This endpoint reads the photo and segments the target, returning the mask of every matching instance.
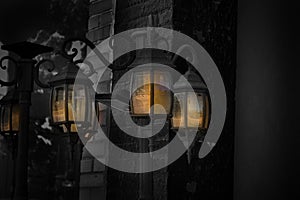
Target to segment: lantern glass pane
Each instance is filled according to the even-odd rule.
[[[154,76],[154,82],[157,84],[154,84],[154,104],[158,104],[162,106],[164,109],[165,110],[159,109],[162,107],[155,107],[154,112],[156,114],[163,114],[166,112],[167,114],[170,113],[171,105],[171,101],[172,101],[171,97],[171,93],[169,89],[170,88],[164,87],[166,86],[170,87],[170,78],[166,73],[162,72],[155,71]]]
[[[10,105],[6,105],[4,106],[3,121],[3,131],[7,132],[10,131],[10,123],[11,111],[11,107]]]
[[[16,104],[12,106],[12,131],[14,131],[18,132],[19,130],[19,123],[20,113],[20,109],[19,105]]]
[[[87,113],[86,96],[86,89],[84,85],[76,85],[75,91],[74,89],[74,85],[69,85],[68,88],[68,111],[69,121],[84,122],[85,122]],[[74,108],[74,113],[73,111]]]
[[[52,112],[53,122],[65,122],[66,120],[66,118],[65,113],[66,115],[65,108],[65,99],[66,101],[65,94],[65,90],[64,86],[60,86],[53,89],[52,100]]]
[[[137,88],[133,93],[132,98],[133,113],[136,114],[148,114],[150,113],[151,93],[150,76],[150,72],[138,72],[135,74],[134,81],[134,88],[136,88]],[[141,87],[137,87],[139,88],[136,87],[139,86]]]
[[[156,106],[154,110],[154,114],[159,114],[170,113],[171,103],[172,99],[171,98],[171,94],[170,90],[163,85],[170,86],[169,82],[170,78],[166,72],[154,71],[155,72],[145,71],[142,72],[137,72],[134,74],[133,87],[137,88],[132,95],[132,108],[133,114],[141,115],[145,115],[150,114],[151,103],[160,105],[164,108],[162,110],[160,106]],[[151,84],[153,82],[156,84]],[[150,96],[153,94],[153,97]]]
[[[173,113],[172,122],[173,128],[185,127],[185,122],[184,118],[185,114],[185,93],[178,93],[174,95]]]
[[[188,92],[187,95],[187,117],[188,127],[191,128],[195,128],[200,127],[198,128],[203,128],[204,124],[204,100],[203,95],[199,94],[191,93],[193,92]]]

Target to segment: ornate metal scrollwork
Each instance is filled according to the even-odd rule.
[[[132,64],[136,57],[135,52],[129,53],[129,59],[123,63],[119,64],[114,63],[110,63],[95,45],[95,44],[86,38],[73,38],[65,41],[62,46],[61,50],[56,52],[56,53],[61,55],[72,62],[77,65],[81,63],[89,67],[89,72],[85,75],[90,76],[97,73],[94,68],[92,63],[86,59],[82,58],[75,60],[79,52],[78,48],[72,47],[73,42],[81,42],[92,50],[105,66],[109,66],[113,70],[122,70]],[[39,75],[40,69],[42,65],[45,65],[45,63],[50,63],[50,68],[47,64],[47,69],[50,73],[55,69],[55,65],[53,61],[49,59],[43,59],[36,64],[34,68],[34,80],[37,85],[42,88],[50,88],[49,84],[44,83],[40,80]],[[6,81],[0,80],[0,86],[11,86],[17,83],[17,79],[19,74],[17,68],[18,62],[11,57],[7,56],[0,59],[0,66],[2,70],[6,70],[8,68],[2,63],[6,60],[12,61],[16,68],[16,73],[14,73],[13,81]],[[111,37],[109,41],[109,47],[114,51],[116,47],[113,44],[113,37]],[[124,38],[132,45],[136,44],[132,40],[132,38]]]
[[[110,63],[95,45],[95,44],[86,38],[74,38],[66,40],[62,46],[62,50],[60,53],[66,58],[73,61],[76,64],[83,63],[89,66],[90,70],[91,73],[87,75],[90,76],[92,72],[93,73],[95,73],[95,71],[92,64],[86,60],[84,60],[81,58],[78,60],[74,60],[76,56],[77,56],[79,52],[77,48],[71,48],[73,49],[68,48],[67,49],[68,45],[72,45],[73,42],[81,42],[83,43],[90,48],[101,61],[105,66],[109,66],[112,70],[122,70],[129,66],[134,61],[136,57],[135,52],[134,52],[129,55],[129,59],[124,63],[120,64],[112,63]],[[113,44],[113,38],[112,36],[109,40],[109,48],[111,48],[113,52],[115,48]],[[134,45],[134,42],[129,38],[123,38],[129,41],[130,45]]]
[[[44,64],[46,63],[50,63],[50,67],[48,67],[47,71],[51,72],[55,69],[55,65],[53,61],[49,59],[44,59],[40,61],[39,61],[34,68],[34,80],[37,85],[42,88],[50,88],[50,85],[48,84],[46,84],[40,81],[39,76],[40,67]]]
[[[0,59],[0,68],[3,70],[7,70],[7,66],[2,63],[6,60],[10,61],[14,64],[15,68],[15,71],[14,76],[12,80],[13,81],[4,81],[0,79],[0,86],[10,86],[15,85],[18,77],[19,72],[18,74],[17,64],[18,66],[18,64],[16,60],[9,56],[5,56]]]
[[[72,43],[78,41],[83,43],[93,50],[95,53],[99,58],[105,65],[109,65],[109,61],[107,61],[107,60],[103,55],[96,47],[91,41],[86,38],[73,38],[65,41],[62,46],[62,50],[60,53],[66,58],[75,62],[77,61],[73,59],[78,55],[78,49],[76,48],[72,48],[71,50],[72,54],[68,53],[68,49],[67,47],[68,45],[72,45]]]

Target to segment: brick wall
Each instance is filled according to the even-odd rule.
[[[220,199],[220,197],[228,199],[232,199],[233,187],[233,151],[234,119],[234,108],[235,104],[234,100],[236,59],[235,45],[236,41],[236,0],[218,0],[214,1],[204,0],[193,1],[173,0],[117,0],[115,14],[115,20],[113,30],[116,33],[133,28],[150,26],[171,28],[183,32],[198,41],[209,53],[217,65],[220,71],[224,81],[228,100],[227,117],[224,129],[218,142],[212,152],[205,158],[200,160],[196,157],[201,144],[200,142],[192,148],[191,152],[193,152],[191,164],[187,165],[185,154],[177,161],[167,168],[158,171],[153,173],[153,189],[154,199],[182,199],[186,198],[193,199]],[[110,169],[109,168],[107,176],[107,199],[138,199],[139,178],[137,174],[129,174]],[[108,6],[111,3],[102,1],[92,1],[90,13],[89,33],[88,34],[89,38],[96,43],[100,41],[108,35],[108,30],[104,30],[108,22],[109,15]],[[112,140],[121,147],[134,151],[136,147],[130,138],[120,137],[121,133],[112,119],[110,134]],[[114,84],[125,71],[118,71],[114,76]],[[103,6],[99,6],[102,2]],[[104,13],[99,15],[96,13]]]
[[[114,28],[116,33],[133,28],[151,26],[161,27],[172,28],[172,19],[173,11],[172,0],[128,0],[122,1],[118,0],[116,6],[116,23]]]
[[[89,12],[88,32],[87,35],[88,39],[95,43],[98,43],[105,39],[111,35],[113,30],[112,26],[113,20],[113,0],[92,0],[90,1]]]
[[[205,198],[218,199],[219,197],[232,199],[233,185],[233,149],[234,117],[234,100],[236,59],[235,54],[235,40],[236,0],[224,1],[220,0],[216,1],[211,1],[201,0],[197,1],[169,0],[126,0],[124,1],[117,1],[116,10],[115,32],[120,32],[129,29],[139,27],[151,26],[172,28],[180,31],[188,35],[201,43],[210,54],[218,66],[225,83],[228,99],[228,103],[227,118],[224,130],[219,141],[212,152],[204,159],[197,159],[197,154],[201,144],[194,146],[192,150],[193,154],[193,158],[190,165],[186,167],[186,159],[184,156],[169,167],[166,172],[159,171],[154,175],[153,182],[160,190],[158,193],[154,187],[154,199],[166,199],[166,196],[162,196],[156,195],[166,189],[163,177],[167,174],[168,178],[168,188],[167,186],[168,199],[183,199],[188,197],[192,199]],[[116,172],[122,180],[122,173]],[[196,187],[191,187],[195,183]]]

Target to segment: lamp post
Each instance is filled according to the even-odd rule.
[[[51,66],[48,70],[49,72],[53,71],[55,67],[53,61],[45,59],[37,63],[34,59],[37,55],[44,53],[51,52],[53,48],[28,42],[22,42],[9,45],[2,45],[2,49],[12,52],[18,56],[18,61],[8,56],[1,58],[0,63],[1,69],[5,70],[7,66],[3,66],[3,60],[10,60],[16,67],[14,79],[7,82],[0,79],[0,86],[10,86],[15,85],[19,93],[19,124],[18,148],[16,174],[16,187],[14,195],[15,200],[28,200],[28,187],[27,183],[28,171],[28,145],[29,123],[29,116],[31,101],[31,94],[33,91],[33,86],[34,82],[39,86],[43,88],[52,88],[51,103],[50,107],[52,120],[55,125],[62,126],[63,130],[70,138],[72,149],[72,159],[73,157],[74,145],[78,144],[79,138],[77,132],[79,128],[89,131],[94,122],[91,118],[91,111],[92,103],[89,98],[91,85],[91,81],[85,77],[76,64],[84,62],[81,60],[73,61],[76,56],[78,51],[70,55],[67,51],[67,45],[73,41],[78,40],[68,40],[63,44],[61,54],[69,60],[68,65],[59,73],[50,80],[47,85],[39,80],[39,73],[40,67],[46,62],[50,62]],[[74,195],[73,199],[79,199],[80,157],[77,163],[74,159],[74,167],[73,172],[76,175],[71,177],[74,179]],[[18,117],[16,116],[14,121],[7,125],[5,119],[1,118],[1,123],[7,127],[3,126],[3,129],[13,128],[14,132],[14,126],[17,122]],[[5,107],[1,113],[12,115],[16,109],[15,107]],[[77,39],[80,41],[86,42],[86,44],[93,47],[92,43],[85,39]],[[80,140],[79,144],[80,148],[76,148],[81,152],[82,148],[82,144]],[[90,68],[90,74],[94,73],[93,69],[87,64]],[[74,87],[75,79],[80,83]],[[81,74],[80,79],[77,74]]]
[[[62,127],[64,133],[70,138],[72,167],[71,174],[72,183],[71,186],[73,188],[72,199],[79,199],[80,166],[80,162],[82,154],[83,143],[79,140],[78,129],[82,129],[88,131],[93,125],[93,119],[91,119],[92,104],[90,96],[91,95],[90,90],[92,87],[92,83],[81,71],[77,65],[70,61],[60,72],[49,81],[49,84],[52,89],[50,107],[52,120],[53,124]],[[88,132],[87,135],[82,137],[90,137]],[[75,84],[75,79],[76,81],[76,87]]]
[[[16,64],[16,75],[14,80],[10,82],[1,81],[0,84],[7,86],[13,85],[17,83],[17,85],[19,92],[20,123],[19,129],[18,140],[17,164],[16,167],[16,185],[14,197],[15,200],[24,200],[28,199],[28,186],[27,182],[28,174],[28,145],[29,123],[29,117],[31,101],[31,94],[33,90],[34,76],[34,69],[36,61],[33,58],[38,55],[44,53],[52,51],[52,48],[37,44],[26,42],[17,43],[8,45],[4,45],[0,48],[15,53],[19,58],[17,61],[9,57],[5,57],[5,59],[10,59]],[[6,69],[2,65],[1,61],[1,69]],[[1,59],[2,62],[4,59]]]

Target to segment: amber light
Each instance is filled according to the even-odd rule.
[[[19,130],[19,119],[20,113],[19,106],[17,105],[11,105],[13,106],[8,105],[2,107],[0,112],[1,114],[1,124],[0,126],[1,132],[18,132]]]
[[[77,128],[74,122],[76,118],[76,122],[80,122],[84,123],[86,119],[87,110],[88,94],[85,94],[87,90],[84,85],[76,86],[76,90],[73,89],[73,83],[68,85],[58,86],[53,89],[52,98],[52,112],[53,122],[58,124],[70,124],[70,132],[77,132]],[[67,127],[64,125],[63,128],[64,132],[67,132]]]
[[[206,95],[202,94],[198,94],[194,95],[194,93],[190,92],[182,92],[184,93],[179,93],[175,94],[173,112],[173,116],[172,120],[173,128],[178,128],[182,127],[187,128],[197,128],[203,129],[207,128],[208,124],[208,117],[209,109],[208,98]]]
[[[165,113],[169,114],[171,110],[171,105],[172,99],[170,90],[166,86],[170,87],[170,81],[169,83],[170,78],[169,73],[156,70],[155,71],[151,71],[135,72],[133,76],[133,87],[138,89],[134,90],[131,96],[131,106],[133,115],[149,115],[151,111],[150,110],[151,106],[157,104],[161,105],[165,109],[155,106],[153,114],[163,114]]]
[[[17,99],[18,93],[14,90],[12,90],[7,93],[7,95],[2,98],[0,104],[1,104],[0,113],[0,132],[5,135],[10,134],[14,134],[18,132],[19,132],[19,124],[20,112],[20,108]]]
[[[195,72],[189,69],[183,77],[177,81],[174,85],[175,94],[174,95],[172,125],[173,129],[186,128],[190,128],[207,129],[209,124],[210,108],[210,104],[208,91],[206,86],[199,75]],[[191,87],[187,87],[184,79],[190,83]]]

